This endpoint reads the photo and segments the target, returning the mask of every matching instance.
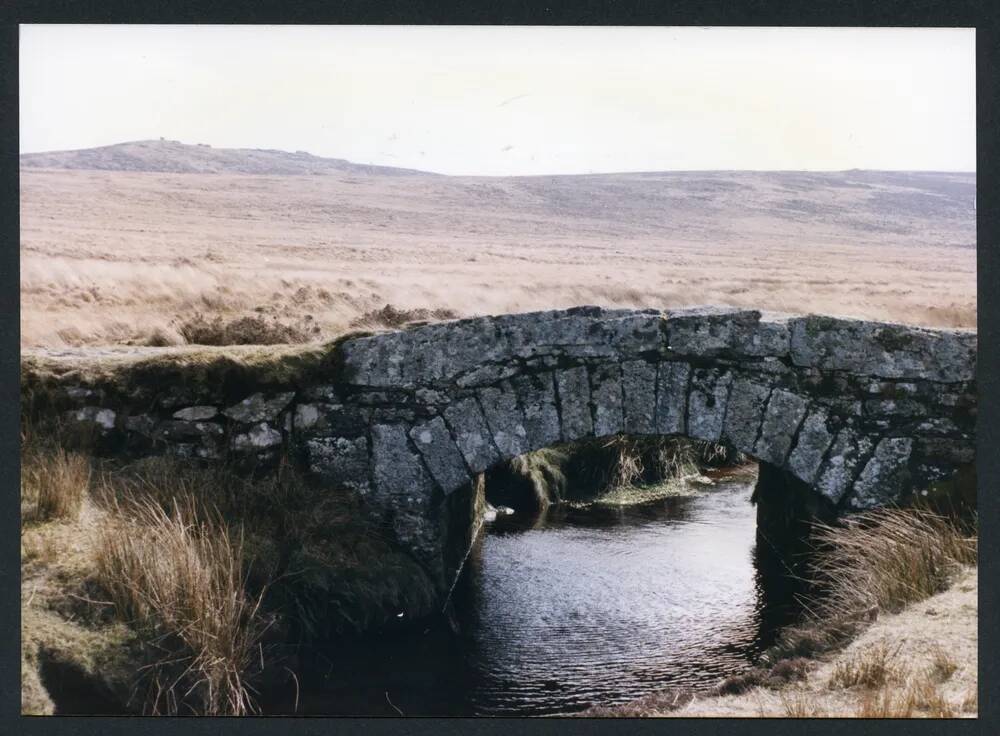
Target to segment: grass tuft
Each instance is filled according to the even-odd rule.
[[[561,448],[551,447],[516,457],[509,462],[509,468],[513,474],[522,478],[529,484],[538,508],[544,508],[563,499],[565,495],[567,484],[564,468],[568,458],[567,452]]]
[[[187,318],[178,318],[173,326],[182,338],[189,344],[224,346],[225,345],[264,345],[305,343],[317,337],[320,330],[311,319],[305,319],[295,324],[289,324],[273,318],[269,320],[259,316],[245,316],[225,321],[220,315],[209,318],[199,312]]]
[[[965,713],[974,713],[978,711],[978,690],[974,687],[968,691],[961,704],[961,711]]]
[[[893,646],[884,641],[873,647],[860,652],[852,658],[838,661],[835,667],[829,683],[830,688],[843,689],[858,687],[871,689],[882,687],[892,682],[898,682],[901,678],[900,670],[895,661],[901,647],[901,642]]]
[[[260,611],[261,595],[251,599],[244,590],[242,537],[234,537],[220,518],[204,518],[191,497],[177,496],[168,512],[156,498],[140,497],[119,503],[102,531],[96,550],[96,574],[121,617],[150,632],[163,655],[150,669],[147,705],[152,713],[178,714],[186,709],[205,715],[242,715],[256,711],[250,687],[245,677],[253,662],[255,648],[265,627]]]
[[[894,686],[886,684],[863,693],[859,700],[856,711],[857,716],[863,718],[911,718],[919,716],[930,718],[954,718],[964,709],[967,713],[975,708],[966,709],[964,702],[958,711],[942,691],[937,683],[926,677],[918,677],[910,680],[903,686]]]
[[[89,458],[82,454],[68,451],[60,447],[50,448],[39,446],[26,434],[22,437],[21,470],[21,490],[22,520],[27,521],[76,520],[79,516],[91,477],[91,464]]]
[[[579,441],[546,448],[514,458],[502,468],[488,475],[488,492],[505,485],[528,487],[528,494],[517,492],[512,497],[531,495],[533,505],[539,508],[564,501],[579,503],[602,502],[616,505],[636,503],[663,497],[667,484],[681,488],[686,480],[701,477],[701,467],[722,461],[738,461],[742,459],[728,448],[710,443],[689,440],[685,438],[615,435],[605,438]]]
[[[804,691],[796,689],[785,691],[779,691],[779,699],[785,716],[791,718],[811,718],[822,717],[822,713],[815,703],[811,695]]]
[[[413,322],[454,320],[458,316],[455,311],[448,309],[428,309],[424,308],[414,309],[406,309],[398,308],[387,302],[382,308],[368,311],[356,318],[351,324],[351,328],[384,328],[397,329]]]
[[[817,525],[816,540],[820,553],[816,568],[819,579],[829,592],[821,604],[820,617],[872,611],[898,612],[907,605],[943,591],[960,568],[977,563],[977,537],[967,532],[956,521],[925,510],[912,509],[882,509],[860,514],[839,527]]]
[[[950,679],[957,670],[959,666],[950,653],[939,645],[934,648],[932,656],[930,674],[936,682],[942,683]]]

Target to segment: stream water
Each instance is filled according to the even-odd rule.
[[[755,551],[755,509],[750,503],[752,480],[723,480],[694,496],[669,498],[635,507],[554,508],[537,516],[515,514],[492,523],[473,549],[453,595],[458,634],[442,623],[422,631],[365,639],[325,655],[318,653],[300,685],[298,713],[314,715],[566,715],[597,705],[621,703],[662,688],[706,688],[747,668],[795,613],[791,592],[778,570],[768,570]]]

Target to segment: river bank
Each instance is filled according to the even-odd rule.
[[[975,565],[976,538],[965,536],[963,528],[927,512],[895,511],[875,520],[873,527],[878,532],[880,524],[896,535],[888,543],[897,549],[886,556],[869,529],[827,534],[825,542],[833,542],[832,561],[824,563],[833,580],[831,592],[802,623],[789,627],[756,667],[706,690],[664,689],[624,704],[590,709],[581,715],[603,717],[783,717],[938,718],[976,717],[978,710],[978,571]],[[874,549],[859,556],[858,551],[867,540]],[[870,566],[880,558],[886,569],[880,572]],[[856,563],[845,568],[845,559]]]
[[[754,687],[743,693],[728,695],[695,695],[688,693],[660,692],[621,706],[596,709],[588,714],[609,717],[715,717],[738,718],[769,717],[954,718],[975,718],[978,711],[978,651],[977,568],[966,568],[946,591],[914,604],[901,613],[882,616],[843,649],[813,660],[797,662],[801,679],[794,677],[777,687]]]
[[[963,570],[949,589],[898,613],[881,617],[844,649],[827,658],[819,659],[805,674],[805,679],[774,690],[758,688],[740,695],[695,699],[688,706],[668,714],[683,717],[782,717],[977,717],[978,703],[977,568]]]
[[[298,648],[314,642],[366,632],[399,629],[434,613],[439,593],[417,562],[391,544],[358,512],[356,496],[308,487],[291,471],[252,478],[166,456],[119,463],[99,459],[83,449],[65,450],[57,433],[29,430],[22,437],[21,530],[22,712],[26,714],[243,714],[257,712],[255,692],[294,685]]]

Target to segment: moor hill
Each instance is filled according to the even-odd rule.
[[[884,319],[933,326],[975,325],[976,226],[974,173],[871,171],[681,171],[544,176],[451,176],[274,150],[217,148],[166,141],[142,141],[82,150],[21,155],[21,248],[22,342],[27,345],[98,344],[133,340],[192,311],[233,316],[254,312],[289,319],[312,318],[329,335],[388,303],[400,308],[442,310],[462,316],[589,304],[629,307],[666,307],[705,303]]]

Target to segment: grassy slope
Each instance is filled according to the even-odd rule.
[[[224,652],[229,673],[271,678],[298,643],[396,624],[401,611],[409,622],[432,612],[437,592],[418,564],[387,542],[384,533],[363,521],[350,494],[308,487],[293,477],[244,481],[220,469],[200,469],[170,458],[154,458],[123,466],[94,462],[95,472],[81,472],[76,462],[62,461],[51,438],[29,433],[22,448],[22,712],[36,714],[52,713],[57,701],[75,693],[49,691],[41,676],[48,663],[73,674],[88,690],[100,693],[102,700],[139,711],[160,710],[227,711],[231,703],[169,702],[149,688],[179,675],[165,660],[199,663],[193,675],[180,675],[181,690],[219,674],[213,643],[183,635],[185,631],[208,631],[223,625],[213,613],[239,596],[253,601],[264,589],[264,611],[235,615],[253,628],[267,627],[262,654],[267,672],[259,672],[256,639],[249,638],[255,657],[248,671],[244,647]],[[247,573],[241,583],[217,585],[220,605],[201,605],[200,580],[233,580],[225,561],[244,558]],[[170,509],[176,499],[187,512],[181,525],[161,514],[135,513],[137,500]],[[61,503],[62,517],[39,514],[40,496],[74,496],[78,501]],[[241,545],[232,557],[219,546]],[[211,532],[223,523],[229,536]],[[239,634],[243,623],[224,629]],[[90,459],[71,452],[70,460]]]
[[[43,660],[67,666],[82,673],[107,696],[125,703],[130,698],[135,674],[144,661],[136,632],[123,622],[115,621],[102,614],[99,607],[91,604],[93,589],[88,583],[92,577],[96,532],[104,515],[92,502],[86,501],[78,519],[25,523],[21,536],[21,645],[22,713],[36,715],[53,714],[54,704],[40,676]]]
[[[913,605],[899,613],[883,616],[844,649],[818,661],[805,680],[774,690],[757,688],[739,695],[698,699],[675,711],[652,711],[647,715],[687,717],[717,716],[722,717],[910,717],[974,717],[977,712],[977,655],[978,649],[977,568],[966,569],[948,590]],[[854,683],[842,673],[871,672],[866,681]]]

